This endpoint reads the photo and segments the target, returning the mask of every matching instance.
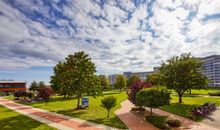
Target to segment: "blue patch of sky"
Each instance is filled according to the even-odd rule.
[[[27,81],[28,85],[34,80],[39,81],[37,82],[42,81],[43,81],[47,84],[49,84],[50,77],[53,73],[53,67],[34,67],[24,70],[7,71],[0,71],[0,80],[4,79],[5,80],[11,79],[21,81]]]
[[[203,18],[202,20],[204,21],[213,20],[220,19],[220,13],[216,13],[216,14],[209,15]]]

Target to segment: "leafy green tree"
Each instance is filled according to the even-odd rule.
[[[130,77],[127,82],[127,87],[131,87],[131,85],[135,83],[137,81],[141,80],[139,76],[135,75],[134,75]]]
[[[51,86],[55,92],[59,93],[64,96],[64,98],[68,97],[72,95],[72,92],[68,90],[71,88],[67,85],[70,85],[66,82],[68,82],[68,80],[66,80],[68,75],[66,74],[68,70],[67,71],[67,66],[66,68],[64,62],[58,62],[58,64],[54,67],[53,72],[54,70],[54,74],[55,75],[51,76],[51,81],[50,79]]]
[[[136,98],[136,104],[137,106],[141,106],[150,107],[150,112],[152,117],[152,108],[158,108],[159,106],[168,105],[170,102],[170,98],[171,100],[170,94],[171,94],[169,90],[161,86],[160,87],[156,87],[152,88],[144,89],[138,92]]]
[[[30,86],[29,90],[32,91],[37,91],[39,87],[37,82],[35,81],[33,81]]]
[[[117,75],[116,80],[115,87],[116,89],[120,89],[120,91],[121,93],[121,89],[122,89],[126,87],[126,80],[124,76],[125,75]]]
[[[38,84],[38,88],[40,88],[45,87],[45,83],[42,81],[41,80]]]
[[[110,88],[110,84],[108,79],[107,76],[103,75],[100,75],[98,76],[101,84],[102,90],[105,89],[109,89]]]
[[[148,76],[147,77],[146,81],[150,83],[154,86],[163,85],[161,86],[165,85],[165,82],[163,77],[161,76],[164,76],[160,73],[154,73]]]
[[[117,98],[113,96],[109,96],[104,98],[101,100],[101,107],[105,108],[106,109],[108,113],[107,112],[107,117],[109,117],[109,114],[110,110],[116,106],[116,102]]]
[[[94,63],[93,64],[90,57],[89,59],[89,56],[82,51],[83,52],[78,52],[73,55],[68,55],[68,56],[63,62],[59,62],[55,68],[54,69],[54,74],[51,78],[55,80],[53,81],[52,79],[51,82],[55,82],[58,85],[64,90],[67,90],[69,94],[73,94],[76,95],[78,101],[77,102],[77,108],[81,107],[80,106],[80,100],[82,96],[82,94],[89,93],[94,97],[98,96],[101,92],[100,90],[101,90],[100,82],[98,78],[95,74],[96,70]]]
[[[202,68],[202,63],[199,59],[195,58],[189,53],[187,54],[183,54],[179,56],[175,56],[167,60],[167,63],[163,63],[160,69],[160,72],[163,76],[166,86],[170,89],[174,89],[174,91],[176,91],[179,97],[179,103],[182,103],[182,95],[188,90],[194,88],[200,88],[208,85],[208,81],[206,77],[203,75]]]

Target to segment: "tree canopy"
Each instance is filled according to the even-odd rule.
[[[162,85],[161,86],[165,85],[164,81],[165,82],[163,77],[161,76],[164,76],[160,73],[154,73],[148,76],[147,77],[146,81],[150,83],[154,86]]]
[[[103,75],[100,75],[98,76],[101,84],[102,90],[105,89],[109,89],[110,88],[110,84],[108,79],[107,76]]]
[[[174,89],[177,93],[179,97],[179,103],[182,103],[182,96],[184,93],[186,91],[193,88],[200,88],[206,86],[208,83],[208,81],[206,77],[204,76],[202,67],[202,63],[199,59],[195,58],[189,53],[187,54],[183,54],[179,56],[175,56],[167,60],[167,62],[162,64],[160,71],[163,76],[166,86],[170,89]]]
[[[129,87],[134,83],[139,80],[140,80],[140,77],[136,75],[134,75],[130,77],[127,82],[127,87]]]
[[[77,105],[78,109],[80,105],[80,99],[82,96],[82,94],[88,93],[95,97],[101,93],[100,89],[101,87],[99,79],[95,74],[96,70],[94,63],[93,64],[90,57],[86,54],[82,51],[83,52],[77,52],[73,55],[68,55],[68,57],[66,57],[64,61],[58,63],[54,68],[54,74],[51,78],[51,84],[57,86],[59,86],[59,91],[64,93],[67,94],[72,95],[70,94],[76,95],[76,96],[78,100]]]
[[[116,80],[115,87],[116,89],[120,89],[120,91],[121,93],[121,89],[122,89],[126,87],[126,80],[124,76],[125,75],[117,75]]]
[[[33,81],[30,85],[30,86],[29,90],[32,91],[37,91],[39,87],[37,82],[35,81]]]

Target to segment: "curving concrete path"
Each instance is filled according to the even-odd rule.
[[[150,123],[144,120],[137,117],[133,114],[130,111],[133,106],[134,108],[134,106],[129,100],[125,100],[125,101],[121,103],[121,108],[115,111],[115,113],[125,124],[129,129],[134,130],[160,130],[154,126]]]
[[[216,127],[214,128],[219,128],[220,130],[220,107],[218,107],[216,111],[213,113],[212,114],[209,118],[202,121],[201,123],[205,124],[209,126]]]
[[[4,99],[0,97],[0,105],[4,106],[10,109],[22,114],[39,121],[60,130],[116,130],[118,129],[114,128],[98,124],[75,118],[69,117],[70,116],[65,116],[60,114],[54,113],[44,110],[16,103],[10,100]]]

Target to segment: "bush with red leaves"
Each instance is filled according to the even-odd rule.
[[[48,102],[50,98],[50,97],[53,93],[53,91],[51,87],[45,86],[44,87],[40,87],[38,90],[38,97],[39,97],[43,99],[45,101],[46,105],[46,107]]]
[[[134,82],[130,87],[129,91],[127,91],[129,101],[130,100],[134,105],[136,102],[136,93],[138,93],[141,89],[145,88],[149,88],[153,86],[149,83],[147,82],[143,82],[140,80],[138,80]]]

